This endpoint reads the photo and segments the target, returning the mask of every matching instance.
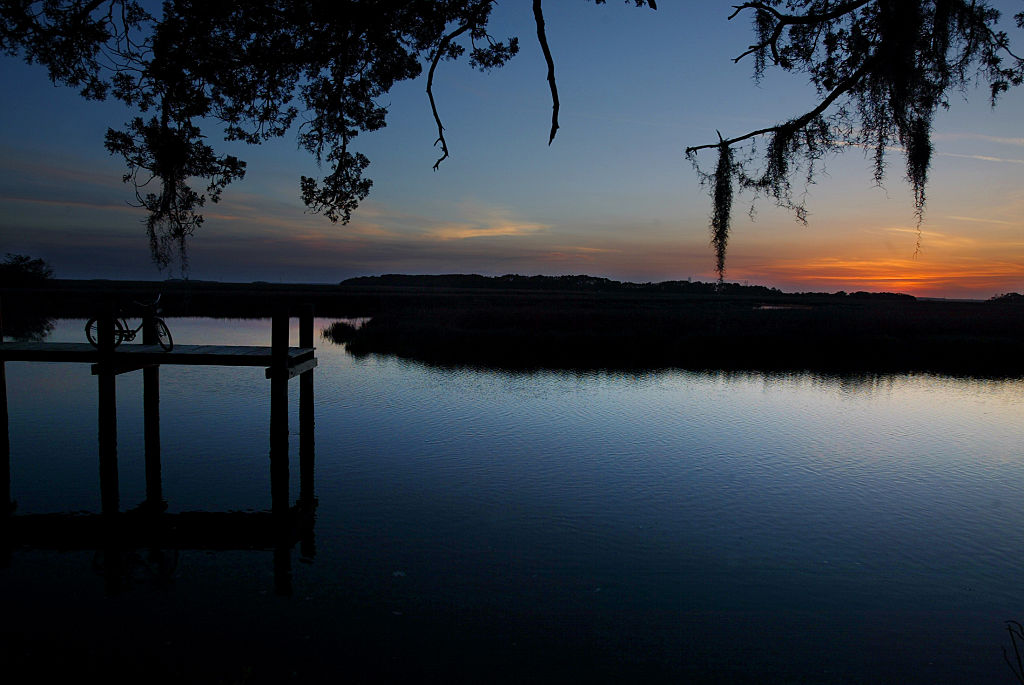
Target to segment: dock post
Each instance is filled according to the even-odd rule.
[[[0,503],[3,509],[0,513],[0,568],[7,568],[10,564],[12,550],[9,527],[15,508],[11,490],[10,451],[8,414],[5,369],[5,362],[0,359],[0,429],[2,433],[0,437],[0,489],[4,498]],[[2,328],[0,328],[0,345],[2,345]]]
[[[0,360],[0,434],[0,483],[3,499],[2,504],[3,510],[0,514],[4,518],[14,510],[14,505],[11,495],[9,423],[5,367],[5,361]],[[0,303],[0,345],[3,345],[3,328],[2,303]]]
[[[162,494],[161,454],[160,433],[160,366],[156,364],[143,368],[144,439],[146,495],[144,507],[153,512],[162,511],[165,507]],[[151,317],[143,328],[143,343],[148,345],[157,344],[157,336]]]
[[[300,552],[303,557],[309,559],[315,556],[315,546],[312,531],[312,516],[316,507],[315,486],[315,422],[314,399],[314,374],[312,368],[299,377],[300,467],[300,489],[299,508],[302,519],[302,534],[300,538]],[[314,309],[312,305],[303,305],[300,310],[299,345],[303,348],[314,348]]]
[[[289,508],[288,403],[288,375],[289,317],[287,310],[277,309],[272,318],[271,383],[270,456],[272,510],[274,514],[286,515]]]
[[[305,507],[313,506],[315,500],[314,478],[315,432],[314,389],[314,375],[312,369],[300,375],[299,385],[300,459],[300,503]],[[300,311],[300,336],[299,347],[314,348],[313,323],[314,314],[312,305],[303,305]]]
[[[113,366],[114,333],[113,308],[108,306],[99,320],[98,337],[98,346],[100,353],[98,379],[99,403],[98,419],[100,484],[101,494],[101,510],[103,514],[116,514],[119,509],[119,490],[117,456],[116,378]]]
[[[0,515],[5,516],[13,511],[14,505],[11,495],[10,456],[9,423],[5,367],[5,362],[0,359],[0,434],[0,483],[3,499],[2,505],[4,508]]]
[[[0,488],[3,494],[3,504],[4,508],[3,515],[13,511],[13,502],[11,496],[10,457],[9,422],[5,370],[5,362],[0,361],[0,432],[3,432],[0,436]]]
[[[275,593],[281,596],[291,595],[291,563],[290,540],[291,520],[289,502],[288,408],[288,376],[289,312],[279,306],[273,313],[271,339],[271,401],[270,452],[272,516],[275,529],[274,569]]]

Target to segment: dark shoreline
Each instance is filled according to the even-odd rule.
[[[0,289],[5,320],[21,316],[90,317],[106,302],[128,304],[133,300],[151,300],[159,291],[165,316],[266,317],[278,310],[313,304],[318,317],[335,318],[372,317],[367,326],[340,334],[354,355],[386,354],[437,365],[524,369],[561,368],[654,369],[665,368],[873,373],[923,372],[988,377],[1024,377],[1024,307],[1008,302],[929,301],[897,296],[862,297],[821,294],[788,294],[762,289],[711,294],[632,289],[540,289],[362,284],[322,285],[172,281],[157,282],[55,280],[34,289]]]

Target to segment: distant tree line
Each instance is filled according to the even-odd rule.
[[[398,274],[385,274],[378,276],[357,277],[342,281],[340,285],[344,286],[488,289],[566,291],[667,293],[700,295],[722,294],[752,297],[777,297],[787,295],[841,297],[878,300],[915,300],[912,295],[884,292],[880,293],[860,291],[849,293],[842,291],[831,293],[818,292],[786,293],[776,288],[757,285],[679,280],[639,283],[618,281],[606,278],[586,275],[569,275],[555,276],[510,274],[492,277],[475,274],[414,275]]]

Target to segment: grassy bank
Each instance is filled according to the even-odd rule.
[[[674,302],[548,302],[544,306],[528,305],[455,307],[433,306],[378,316],[351,334],[348,349],[355,354],[386,353],[431,363],[451,365],[467,364],[508,368],[652,368],[806,370],[837,372],[928,372],[989,376],[1024,375],[1024,310],[981,303],[909,302],[829,303],[795,306],[709,299]]]

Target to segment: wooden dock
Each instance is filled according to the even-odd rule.
[[[115,373],[121,373],[156,364],[163,365],[190,365],[264,367],[271,368],[275,363],[273,348],[268,346],[180,345],[175,345],[171,351],[165,351],[159,345],[125,344],[115,347],[110,355],[103,355],[99,349],[87,343],[16,342],[0,344],[0,361],[55,362],[94,363],[93,374],[101,373],[106,368],[103,364],[109,364],[115,369]],[[284,367],[292,378],[316,365],[314,347],[288,347]]]
[[[289,347],[289,311],[280,309],[272,318],[271,346],[175,345],[170,352],[156,344],[155,327],[147,326],[141,344],[114,345],[113,317],[108,314],[99,324],[99,347],[86,343],[20,342],[0,343],[0,553],[12,543],[14,530],[48,539],[57,534],[81,535],[83,519],[109,539],[119,538],[124,543],[139,541],[138,531],[129,524],[137,519],[120,510],[117,444],[116,377],[122,373],[143,371],[143,419],[145,454],[146,496],[140,507],[146,535],[181,521],[198,522],[193,528],[200,529],[214,521],[245,522],[234,532],[239,544],[265,546],[271,538],[275,549],[275,588],[287,592],[290,575],[289,549],[296,542],[295,521],[304,521],[303,545],[312,553],[312,513],[317,505],[314,490],[314,398],[313,371],[317,364],[314,345],[312,306],[303,306],[299,314],[299,347]],[[212,512],[192,513],[185,517],[162,514],[167,505],[162,493],[160,422],[160,367],[165,365],[265,367],[270,387],[270,511],[255,517],[231,517]],[[16,516],[12,497],[6,383],[4,367],[7,362],[46,362],[91,364],[91,372],[98,378],[98,451],[100,478],[100,515],[84,519],[56,515],[24,518]],[[294,507],[289,503],[289,467],[288,384],[299,377],[299,498]],[[188,544],[190,535],[160,538],[177,545]],[[264,524],[269,520],[275,522],[269,532]]]
[[[266,346],[180,345],[176,345],[169,353],[158,345],[124,344],[114,348],[113,356],[149,364],[210,365],[235,366],[270,366],[273,360],[272,347]],[[14,342],[0,344],[0,360],[6,361],[61,362],[79,362],[96,363],[100,361],[100,350],[88,343]],[[294,365],[313,357],[315,348],[289,347],[288,352],[288,364]]]

